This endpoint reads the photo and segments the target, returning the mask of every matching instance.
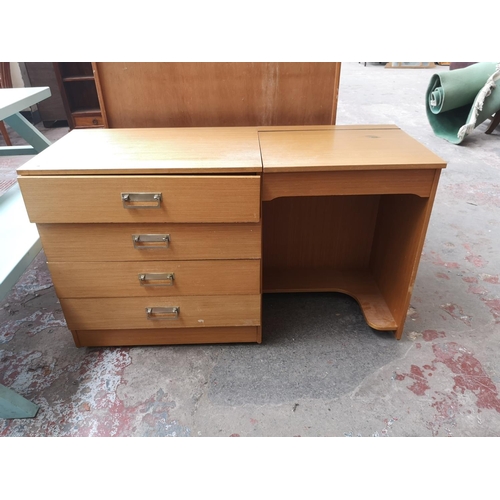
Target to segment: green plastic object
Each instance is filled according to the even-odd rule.
[[[12,390],[0,384],[0,418],[6,419],[25,418],[32,418],[36,416],[39,407],[18,394]]]
[[[19,113],[16,113],[4,119],[5,123],[9,125],[13,129],[27,142],[32,146],[32,154],[36,154],[42,151],[51,145],[50,141],[34,126],[23,116]]]
[[[436,74],[432,76],[426,92],[426,111],[429,122],[436,136],[444,139],[454,144],[460,144],[465,138],[475,128],[500,110],[500,64],[495,62],[480,62],[464,68]]]

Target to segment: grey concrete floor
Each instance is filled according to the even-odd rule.
[[[390,334],[378,333],[367,326],[355,301],[340,294],[265,295],[263,302],[264,342],[260,345],[214,345],[76,349],[67,329],[41,252],[0,308],[0,382],[41,406],[35,419],[0,420],[0,436],[423,436],[500,436],[500,254],[500,129],[491,135],[483,134],[489,123],[481,124],[460,147],[434,137],[426,118],[424,103],[425,90],[432,74],[450,69],[388,69],[376,64],[343,63],[336,124],[395,123],[449,163],[442,174],[402,341],[396,341]]]

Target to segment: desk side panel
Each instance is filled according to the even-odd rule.
[[[370,264],[371,269],[381,292],[385,299],[397,323],[396,338],[401,338],[422,251],[440,174],[440,170],[436,170],[430,196],[425,198],[409,195],[396,195],[382,196],[380,200],[379,209],[373,244],[373,249]]]

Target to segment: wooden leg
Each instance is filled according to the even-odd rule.
[[[2,122],[4,121],[0,121],[0,131],[4,139],[7,146],[12,146],[12,144],[8,134],[7,131],[5,124]]]
[[[491,134],[500,123],[500,111],[498,111],[494,116],[489,127],[485,133],[487,134]]]
[[[23,418],[32,418],[36,416],[39,407],[18,394],[12,390],[0,384],[0,418],[6,419]]]
[[[27,142],[32,146],[34,155],[42,151],[52,144],[41,134],[36,127],[29,122],[24,116],[19,113],[15,113],[4,120],[7,124],[23,138]]]

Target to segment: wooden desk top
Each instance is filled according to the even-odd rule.
[[[264,172],[296,172],[356,170],[375,170],[444,168],[447,163],[417,141],[398,128],[372,127],[361,126],[357,128],[330,127],[330,129],[316,130],[259,131],[259,136]]]
[[[16,171],[21,175],[50,175],[141,174],[187,174],[262,173],[262,166],[256,128],[160,128],[138,129],[81,129],[72,131]]]
[[[353,126],[320,126],[185,128],[115,129],[92,129],[74,130],[29,161],[17,170],[20,175],[174,174],[207,174],[281,172],[408,169],[445,168],[445,162],[403,131],[392,125],[357,125]]]

